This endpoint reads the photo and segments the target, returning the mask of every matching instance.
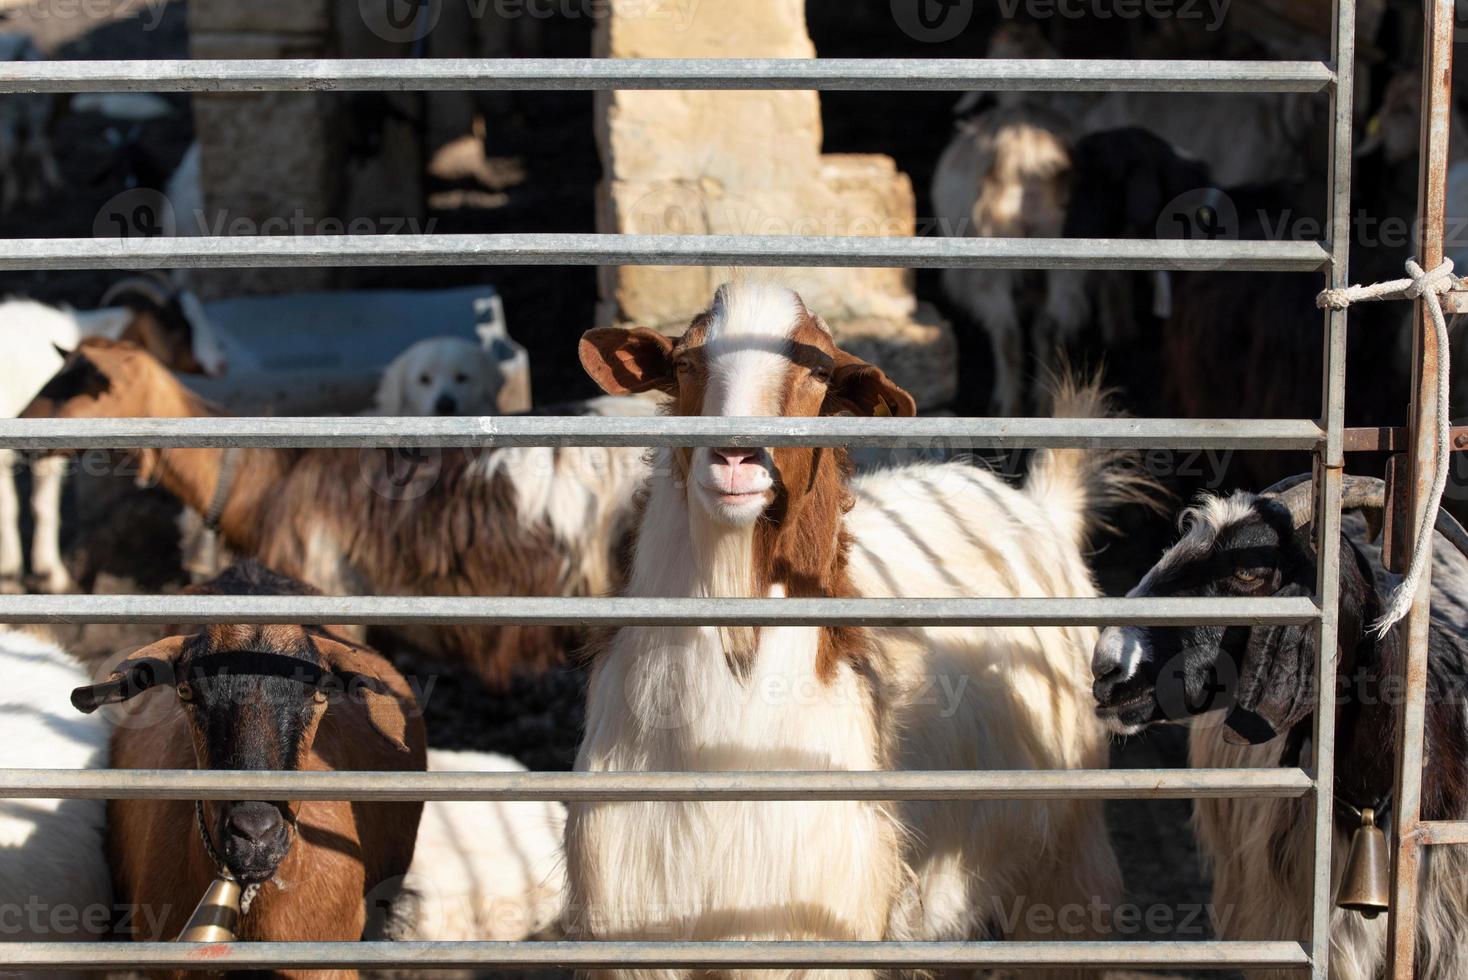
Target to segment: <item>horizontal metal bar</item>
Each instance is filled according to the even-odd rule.
[[[1109,239],[1013,239],[966,237],[810,237],[790,235],[657,235],[519,233],[490,235],[280,235],[0,240],[0,268],[11,270],[55,270],[193,268],[538,265],[637,265],[1025,269],[1315,271],[1327,265],[1329,255],[1320,243],[1304,241],[1117,240]]]
[[[1324,431],[1310,420],[959,418],[632,417],[628,418],[511,416],[507,417],[284,417],[244,418],[0,419],[0,447],[20,449],[94,449],[222,447],[284,448],[580,446],[809,446],[900,447],[948,450],[1078,447],[1104,448],[1312,450],[1323,441]]]
[[[1312,790],[1310,775],[1297,768],[1254,769],[797,772],[538,772],[518,773],[300,772],[0,769],[0,798],[165,799],[239,799],[339,800],[383,802],[423,800],[641,801],[738,800],[896,800],[1302,798]]]
[[[433,59],[36,61],[0,63],[0,92],[144,91],[149,92],[575,90],[649,89],[987,91],[1225,91],[1319,92],[1335,78],[1329,66],[1319,61],[1190,61],[944,59]]]
[[[342,969],[403,967],[408,969],[541,968],[612,969],[659,967],[698,970],[823,967],[839,969],[964,968],[1015,968],[1045,966],[1080,966],[1218,970],[1309,966],[1308,956],[1300,943],[1287,941],[1107,942],[622,942],[401,942],[191,943],[161,942],[82,943],[0,943],[0,970],[82,969],[101,970],[175,969],[184,970]]]
[[[889,598],[867,599],[793,598],[659,598],[364,596],[0,595],[0,623],[45,624],[80,623],[181,624],[224,623],[301,623],[449,625],[475,624],[580,625],[591,623],[645,626],[712,625],[850,625],[874,627],[950,626],[1177,625],[1196,623],[1223,625],[1308,624],[1319,618],[1318,606],[1308,597],[1234,598]]]
[[[0,970],[84,969],[97,970],[217,970],[405,968],[409,969],[540,968],[611,969],[658,967],[697,970],[828,967],[838,969],[965,968],[1014,968],[1048,966],[1078,966],[1218,970],[1305,967],[1310,963],[1301,943],[1273,941],[1121,942],[937,942],[921,943],[824,942],[400,942],[194,943],[158,942],[84,943],[0,943]]]
[[[1408,431],[1407,427],[1364,427],[1344,429],[1344,452],[1405,452],[1407,447]],[[1453,426],[1450,430],[1450,443],[1453,451],[1468,451],[1468,426]]]
[[[1425,843],[1432,845],[1468,844],[1468,821],[1424,821],[1419,824],[1419,829],[1423,836]]]

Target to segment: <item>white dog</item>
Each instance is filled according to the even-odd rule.
[[[502,414],[498,399],[507,379],[503,364],[474,340],[460,337],[436,337],[416,342],[394,359],[384,372],[376,394],[374,414],[392,416],[449,416]]]

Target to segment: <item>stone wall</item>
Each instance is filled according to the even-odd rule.
[[[331,108],[327,96],[311,93],[223,93],[196,95],[193,99],[195,133],[201,149],[201,181],[209,226],[226,235],[301,216],[322,217],[331,214],[336,183],[332,161]],[[193,0],[190,4],[190,55],[196,59],[321,57],[330,50],[331,16],[326,0]],[[196,270],[192,279],[205,297],[326,287],[331,270],[321,269]]]
[[[195,132],[201,148],[201,182],[210,226],[222,233],[334,234],[354,219],[413,219],[423,215],[422,155],[419,140],[405,120],[417,114],[418,93],[366,94],[286,93],[197,94],[193,100]],[[403,48],[372,33],[352,0],[190,0],[190,55],[197,59],[357,57],[391,57],[403,54]],[[329,288],[340,279],[341,270],[310,268],[198,270],[192,278],[205,297]]]
[[[915,201],[910,180],[885,155],[824,155],[819,96],[812,91],[622,91],[598,94],[598,141],[607,177],[599,194],[598,230],[639,234],[718,234],[832,236],[911,236],[915,228]],[[871,357],[880,338],[890,364],[895,346],[905,355],[893,367],[926,408],[943,404],[954,394],[956,353],[951,333],[932,311],[918,308],[906,269],[795,269],[761,271],[794,285],[841,337],[850,322],[852,351]],[[596,55],[628,58],[811,58],[816,54],[805,24],[804,0],[743,0],[739,3],[651,5],[642,0],[610,0],[610,15],[598,23]],[[717,268],[628,266],[602,270],[599,319],[678,329],[702,307],[731,270]]]

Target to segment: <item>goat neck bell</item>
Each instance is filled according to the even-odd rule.
[[[1361,810],[1361,824],[1353,834],[1346,866],[1337,899],[1337,906],[1343,909],[1358,912],[1368,919],[1373,919],[1389,909],[1390,870],[1387,843],[1383,831],[1375,824],[1375,811],[1368,808]]]
[[[241,913],[241,901],[242,889],[238,882],[228,878],[218,877],[211,883],[193,912],[177,940],[181,942],[228,942],[236,939]]]

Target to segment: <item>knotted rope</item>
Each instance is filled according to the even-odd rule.
[[[1448,476],[1451,428],[1449,401],[1449,332],[1440,297],[1460,282],[1453,274],[1453,263],[1448,258],[1428,273],[1413,259],[1405,262],[1409,278],[1368,285],[1354,285],[1324,290],[1317,296],[1317,306],[1323,309],[1344,310],[1354,303],[1403,298],[1413,300],[1420,298],[1424,301],[1437,337],[1439,356],[1436,377],[1435,471],[1424,518],[1416,533],[1410,565],[1405,576],[1392,592],[1382,616],[1372,628],[1378,638],[1382,637],[1409,612],[1423,574],[1431,559],[1434,528]]]

